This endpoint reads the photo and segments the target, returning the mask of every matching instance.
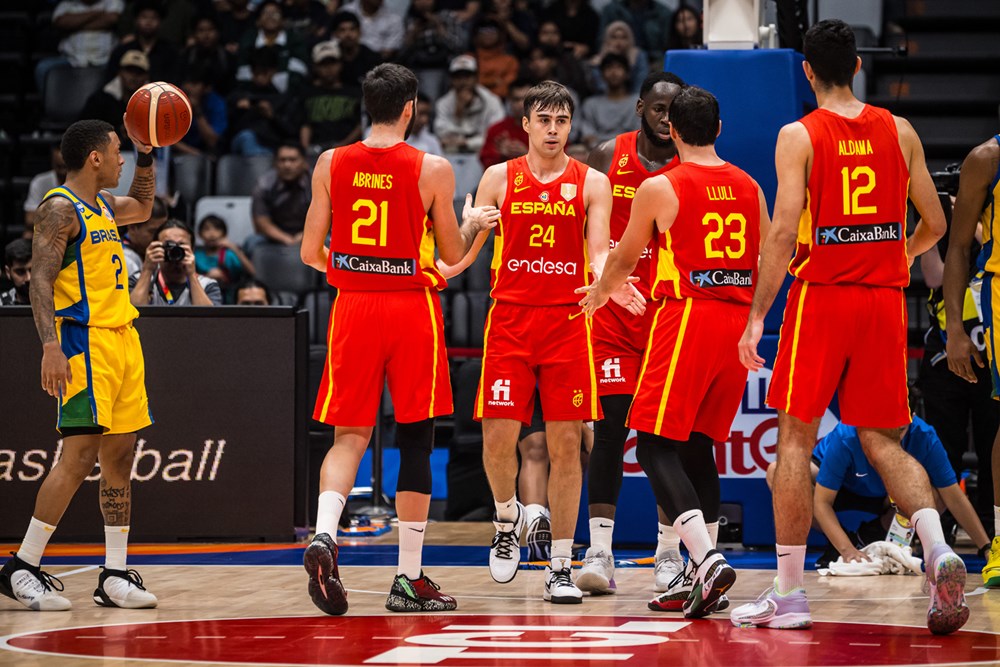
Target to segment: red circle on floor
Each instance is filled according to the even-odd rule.
[[[677,617],[461,615],[440,615],[253,618],[144,623],[56,630],[13,635],[0,642],[2,648],[42,654],[146,660],[302,665],[419,665],[507,667],[513,664],[569,667],[584,659],[590,665],[698,664],[703,665],[927,665],[961,662],[993,662],[1000,658],[1000,636],[982,632],[960,632],[946,637],[933,636],[924,628],[828,622],[816,623],[810,631],[789,631],[734,628],[727,619],[688,621]]]

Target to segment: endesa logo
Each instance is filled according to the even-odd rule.
[[[416,263],[414,259],[408,258],[385,258],[353,255],[345,253],[333,253],[333,268],[346,271],[382,275],[416,275]]]
[[[732,425],[729,439],[725,442],[715,442],[715,459],[720,476],[726,478],[765,478],[767,466],[776,459],[777,429],[778,421],[776,411],[764,404],[772,373],[771,369],[764,368],[757,372],[749,374],[740,407]],[[631,431],[625,445],[624,472],[625,476],[644,476],[635,454],[636,440],[635,431]],[[817,438],[822,438],[836,426],[838,419],[828,409],[821,420]]]
[[[576,262],[558,262],[548,261],[543,257],[535,260],[519,259],[508,259],[507,268],[512,272],[523,270],[529,273],[548,275],[569,275],[573,276],[577,275],[578,267]]]
[[[715,270],[709,269],[707,270],[695,270],[690,273],[690,279],[693,285],[700,288],[707,288],[731,286],[742,287],[748,287],[752,286],[752,270],[718,269]]]
[[[848,244],[893,241],[898,241],[902,239],[900,223],[896,222],[865,225],[851,225],[824,227],[816,228],[816,244],[821,245]]]
[[[644,249],[641,255],[643,259],[651,258],[653,254],[653,245],[648,245]],[[610,248],[613,250],[620,243],[614,239],[610,239]]]

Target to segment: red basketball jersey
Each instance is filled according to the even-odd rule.
[[[897,130],[891,113],[884,109],[868,105],[856,119],[849,119],[823,109],[816,110],[800,120],[809,133],[814,155],[807,186],[807,202],[800,218],[796,253],[790,266],[791,273],[804,281],[830,284],[841,283],[900,287],[909,284],[909,274],[905,245],[906,206],[909,181],[908,169],[899,146]]]
[[[374,148],[358,143],[334,151],[330,169],[330,189],[332,208],[332,227],[327,275],[329,283],[339,289],[367,291],[398,291],[430,287],[442,289],[447,285],[435,266],[435,245],[431,221],[426,214],[418,185],[424,153],[402,142],[388,148]]]
[[[501,220],[497,226],[492,267],[492,296],[495,300],[524,305],[568,305],[577,303],[580,297],[573,290],[589,284],[589,263],[585,236],[586,214],[584,203],[584,185],[588,167],[571,158],[562,176],[543,185],[531,174],[525,156],[507,162],[507,189],[501,209]]]
[[[677,156],[657,171],[648,171],[637,157],[636,143],[639,131],[635,131],[621,134],[617,136],[611,165],[608,171],[608,176],[612,186],[613,201],[610,222],[611,249],[613,249],[622,238],[629,221],[633,199],[636,191],[643,181],[652,176],[663,174],[681,163]],[[647,300],[651,293],[652,269],[652,259],[656,244],[652,240],[641,256],[633,273],[641,280],[634,285]]]
[[[691,163],[683,163],[665,174],[679,198],[680,207],[673,225],[665,232],[657,232],[657,259],[655,280],[652,290],[654,299],[673,298],[677,299],[696,298],[718,299],[747,304],[751,302],[757,271],[760,241],[760,208],[757,185],[744,171],[728,163],[720,166],[707,166]]]

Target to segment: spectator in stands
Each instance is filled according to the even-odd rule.
[[[487,19],[491,19],[499,23],[506,32],[510,44],[514,51],[519,54],[526,53],[531,46],[533,37],[537,34],[537,22],[533,13],[515,6],[514,0],[484,0],[482,11],[482,16]]]
[[[228,238],[228,229],[224,219],[214,215],[207,215],[199,222],[197,231],[201,244],[195,247],[195,260],[197,272],[217,281],[225,294],[233,295],[232,287],[246,277],[254,273],[253,265],[240,248]]]
[[[479,84],[502,99],[506,97],[510,83],[517,77],[519,66],[517,59],[507,52],[505,29],[495,20],[486,18],[477,24],[473,32],[473,45],[479,70]]]
[[[24,237],[30,239],[33,234],[34,221],[37,208],[48,191],[63,184],[66,180],[67,168],[58,143],[54,143],[51,147],[51,170],[37,174],[31,179],[26,197],[23,205],[25,225]]]
[[[303,92],[302,107],[302,122],[299,134],[303,147],[318,154],[324,150],[352,143],[361,138],[361,90],[354,84],[345,85],[341,79],[342,64],[340,47],[335,39],[316,44],[312,51],[313,71],[312,85]]]
[[[669,9],[655,0],[613,0],[602,9],[600,29],[605,35],[613,23],[624,22],[630,29],[637,47],[646,54],[647,62],[662,63],[667,44],[671,18]],[[645,76],[632,78],[641,83]]]
[[[276,0],[266,0],[258,6],[257,31],[244,34],[239,47],[237,77],[237,81],[248,81],[253,78],[251,57],[260,49],[267,47],[273,50],[277,57],[277,71],[271,82],[280,93],[294,92],[304,81],[308,74],[306,46],[298,35],[285,29],[282,4]]]
[[[149,82],[149,59],[141,50],[130,50],[123,53],[118,60],[117,76],[101,89],[89,96],[80,115],[80,119],[93,119],[102,120],[112,125],[116,130],[121,140],[123,149],[131,148],[131,142],[123,125],[123,118],[129,98],[139,88]]]
[[[278,71],[279,57],[273,46],[254,50],[250,58],[252,77],[249,81],[239,81],[227,100],[231,151],[239,155],[250,156],[272,155],[280,144],[297,136],[298,127],[294,120],[292,110],[295,103],[275,87],[272,81]]]
[[[155,196],[150,217],[146,222],[133,224],[119,229],[122,239],[127,271],[129,276],[141,271],[147,249],[154,239],[157,231],[168,220],[168,207],[165,200],[159,196]]]
[[[480,160],[484,169],[527,153],[528,136],[523,127],[523,103],[526,94],[532,83],[525,79],[518,79],[510,85],[506,102],[507,108],[507,116],[493,125],[488,129],[480,155]]]
[[[324,40],[328,35],[328,17],[326,4],[317,0],[284,0],[283,8],[287,30],[297,34],[307,44],[314,44]]]
[[[557,53],[554,80],[561,82],[580,96],[585,97],[589,94],[590,86],[588,81],[589,69],[585,69],[584,65],[585,61],[576,55],[576,43],[564,40],[558,23],[550,19],[541,21],[537,37],[537,45],[550,48],[553,52]]]
[[[633,31],[625,21],[615,21],[607,26],[599,53],[591,59],[591,79],[593,90],[602,93],[607,92],[600,71],[600,65],[605,55],[612,53],[624,56],[630,65],[629,76],[630,85],[629,90],[632,94],[637,95],[642,82],[650,71],[649,61],[643,51],[636,46]]]
[[[160,38],[171,44],[176,49],[180,49],[187,43],[194,20],[204,8],[199,6],[206,4],[201,0],[154,0],[151,4],[155,5],[159,12],[160,22],[158,33]],[[144,2],[126,2],[126,7],[119,21],[119,33],[124,41],[134,35],[133,31],[136,18],[144,6]]]
[[[180,54],[180,66],[184,75],[194,69],[204,71],[211,88],[224,97],[232,88],[235,76],[235,57],[225,49],[222,43],[219,22],[212,14],[196,18],[193,28],[191,42]]]
[[[360,22],[360,39],[361,43],[380,55],[385,60],[392,60],[403,46],[404,26],[402,17],[383,5],[385,0],[354,0],[342,6],[343,10],[355,14]]]
[[[14,286],[10,289],[0,294],[0,306],[13,305],[30,305],[30,288],[32,249],[31,240],[21,238],[10,242],[4,249],[3,274]]]
[[[354,13],[347,11],[339,11],[331,18],[330,27],[332,39],[336,39],[341,48],[342,67],[341,78],[346,83],[360,86],[363,79],[369,70],[382,62],[380,55],[361,42],[361,25],[360,20]]]
[[[399,55],[399,61],[411,69],[420,70],[432,69],[444,71],[453,56],[464,51],[468,43],[468,32],[467,27],[454,11],[438,10],[436,0],[412,0],[406,17],[404,27],[403,47]]]
[[[300,243],[307,213],[311,199],[311,180],[303,149],[299,143],[289,142],[279,146],[276,156],[275,168],[262,175],[252,195],[252,216],[256,234],[246,241],[247,253],[252,257],[254,247],[267,242],[286,245]]]
[[[606,94],[590,96],[583,101],[580,114],[581,122],[582,141],[590,148],[623,132],[638,129],[638,118],[635,112],[635,101],[628,88],[628,79],[629,63],[625,57],[615,53],[607,53],[602,59],[600,71]]]
[[[256,18],[249,6],[249,0],[227,0],[223,7],[219,7],[219,3],[215,3],[219,18],[222,44],[228,53],[232,55],[236,55],[244,35],[256,31]]]
[[[431,129],[432,105],[430,99],[422,93],[418,93],[417,101],[412,130],[406,142],[410,145],[422,151],[436,155],[443,155],[444,151],[440,142]]]
[[[107,78],[112,79],[117,73],[122,56],[128,51],[139,50],[148,58],[148,72],[151,81],[173,81],[177,72],[178,51],[171,43],[160,37],[160,29],[164,10],[160,3],[153,0],[139,0],[135,5],[134,30],[132,34],[126,35],[112,53],[106,68]]]
[[[228,127],[228,120],[226,100],[213,90],[212,75],[205,65],[196,65],[184,70],[184,75],[181,79],[181,86],[190,101],[193,116],[191,126],[184,138],[174,146],[179,153],[196,155],[205,154],[215,155],[218,151],[220,139]]]
[[[196,272],[195,256],[192,248],[193,236],[189,227],[179,220],[170,219],[156,231],[155,238],[147,249],[141,271],[133,274],[129,278],[130,299],[133,305],[217,306],[222,304],[222,293],[218,282]]]
[[[476,59],[468,54],[455,57],[449,67],[450,90],[435,103],[434,131],[447,153],[477,153],[481,150],[487,129],[504,117],[503,102],[495,95],[477,83],[478,69]]]
[[[267,286],[262,282],[254,278],[245,278],[236,288],[236,292],[235,305],[246,306],[267,306],[272,305],[272,300],[270,292]]]
[[[702,15],[690,6],[682,4],[673,14],[667,45],[667,50],[701,48],[703,44],[702,25]]]
[[[114,28],[124,8],[124,0],[63,0],[56,5],[52,15],[52,25],[63,37],[58,46],[59,56],[42,59],[35,68],[37,91],[44,91],[44,82],[48,72],[59,65],[68,64],[74,67],[105,67],[117,42]]]
[[[565,37],[562,42],[569,51],[578,59],[582,59],[590,55],[595,49],[597,44],[599,16],[587,0],[556,0],[541,12],[542,23],[550,21],[556,24],[559,33]],[[539,33],[543,28],[540,24]]]

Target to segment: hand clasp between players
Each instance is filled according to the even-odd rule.
[[[490,205],[477,207],[473,206],[473,199],[471,194],[467,193],[462,213],[462,225],[469,224],[475,226],[478,233],[494,227],[498,224],[501,214],[500,210],[496,206]]]
[[[633,284],[640,280],[637,276],[628,276],[626,281],[609,293],[607,286],[600,278],[592,264],[591,268],[596,278],[592,284],[575,289],[575,293],[584,295],[579,304],[587,317],[592,317],[597,309],[605,305],[609,298],[633,315],[640,316],[645,313],[646,300]]]

